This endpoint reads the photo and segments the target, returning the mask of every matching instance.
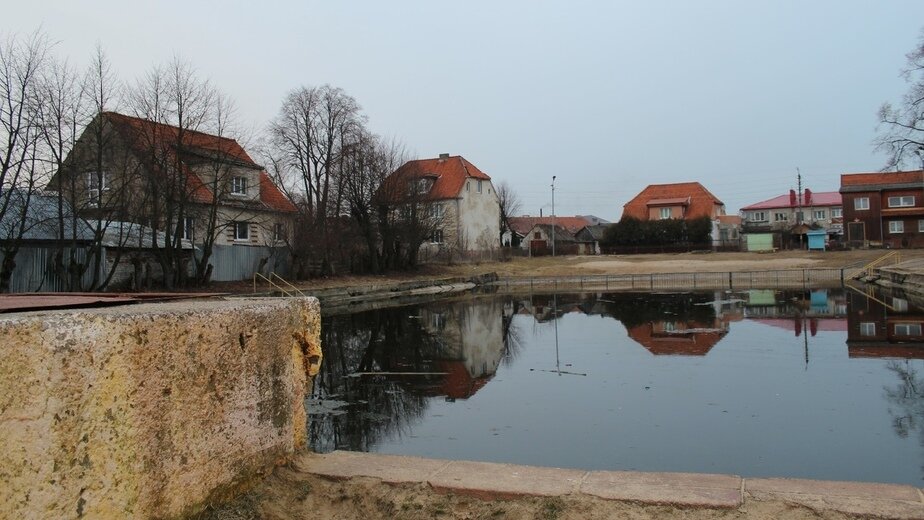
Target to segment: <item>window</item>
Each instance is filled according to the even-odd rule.
[[[478,180],[477,183],[477,191],[478,193],[482,193],[482,185],[483,181],[482,180]]]
[[[541,233],[540,231],[536,231],[534,234],[534,239],[536,240],[540,240],[541,238]]]
[[[788,214],[779,212],[778,212],[774,214],[774,221],[777,222],[784,222],[788,221]]]
[[[860,325],[860,335],[869,337],[876,335],[876,326],[875,322],[861,322]]]
[[[892,305],[893,309],[897,312],[908,312],[908,301],[904,299],[900,298],[892,297]]]
[[[893,197],[888,197],[888,207],[909,207],[914,206],[915,202],[915,196],[897,196]]]
[[[671,217],[672,211],[671,213],[671,208],[667,207],[665,208],[660,208],[660,219],[670,219]]]
[[[924,220],[918,220],[918,232],[923,233],[924,233]]]
[[[194,219],[191,217],[184,218],[184,223],[182,231],[182,238],[188,240],[192,241],[194,238]]]
[[[896,323],[894,329],[895,335],[900,336],[920,336],[922,333],[921,323]]]
[[[439,244],[443,243],[443,233],[442,229],[438,229],[433,231],[430,238],[430,242],[432,243]]]
[[[466,184],[466,191],[469,192],[470,190],[470,181],[467,181]]]
[[[446,316],[441,313],[433,313],[431,316],[431,321],[432,327],[436,329],[441,331],[445,329],[446,323]]]
[[[91,200],[98,199],[102,191],[108,191],[110,188],[109,172],[87,172],[87,182],[88,196]]]
[[[813,219],[816,220],[824,220],[826,217],[826,211],[824,210],[814,210],[813,213]]]
[[[247,191],[247,181],[246,177],[233,177],[231,180],[231,194],[238,195],[245,195]]]
[[[241,241],[249,239],[249,223],[245,221],[237,221],[233,223],[234,240]]]
[[[869,197],[859,197],[854,199],[854,210],[868,210],[870,206],[869,205]]]
[[[752,211],[750,220],[752,221],[759,222],[763,222],[767,220],[767,216],[766,212],[760,211],[758,212],[753,212]]]
[[[443,218],[444,214],[444,206],[440,203],[435,203],[430,206],[430,213],[431,217],[435,219],[439,219]]]
[[[904,231],[903,221],[889,221],[889,233],[903,233]]]
[[[275,223],[273,230],[273,241],[286,241],[285,225],[281,223]]]
[[[838,218],[842,217],[842,208],[831,208],[831,217],[834,218]]]

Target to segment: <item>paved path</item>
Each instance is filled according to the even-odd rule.
[[[924,493],[915,487],[904,485],[783,479],[744,479],[737,476],[708,474],[587,471],[477,462],[455,461],[337,451],[329,454],[306,453],[295,460],[294,467],[300,471],[332,479],[349,479],[355,477],[373,477],[389,484],[409,484],[426,483],[438,492],[464,494],[486,499],[504,499],[522,497],[544,497],[583,494],[610,500],[681,507],[726,509],[739,507],[749,501],[780,501],[802,505],[818,511],[834,511],[865,517],[908,519],[924,519]]]

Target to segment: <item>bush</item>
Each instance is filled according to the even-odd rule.
[[[601,244],[605,247],[634,246],[656,246],[676,244],[708,244],[711,240],[712,223],[710,217],[702,217],[690,220],[669,219],[650,221],[642,221],[633,217],[623,217],[619,222],[611,225],[606,230]]]

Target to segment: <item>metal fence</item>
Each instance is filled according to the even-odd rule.
[[[19,250],[15,258],[15,265],[10,282],[10,292],[14,293],[33,292],[56,292],[68,290],[67,281],[59,276],[55,266],[55,255],[59,251],[57,247],[23,246]],[[62,252],[63,270],[66,274],[71,255],[70,248],[64,248]],[[76,248],[74,257],[83,264],[87,262],[87,250],[83,248]],[[82,277],[82,284],[86,287],[92,282],[93,272],[88,268]],[[104,262],[102,267],[106,267]]]
[[[649,291],[662,290],[684,290],[745,289],[774,287],[791,288],[841,285],[861,270],[857,268],[825,268],[821,269],[799,269],[768,271],[672,273],[600,275],[559,277],[506,278],[493,283],[496,286],[515,290],[524,289],[572,289],[637,290]]]
[[[259,271],[263,274],[274,272],[286,278],[290,275],[291,262],[287,248],[274,248],[261,246],[215,245],[208,262],[213,266],[211,281],[235,281],[252,279],[255,273]],[[196,253],[199,258],[200,253],[197,249]]]

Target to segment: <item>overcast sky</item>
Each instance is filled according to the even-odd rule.
[[[870,145],[876,134],[876,111],[883,101],[899,101],[907,86],[899,74],[924,25],[923,1],[657,1],[637,2],[525,1],[405,2],[401,1],[179,2],[3,1],[0,34],[27,33],[41,27],[74,64],[85,65],[97,42],[106,50],[118,75],[129,82],[154,65],[179,55],[233,98],[244,121],[259,130],[275,115],[285,93],[296,86],[329,84],[341,87],[360,102],[375,133],[400,139],[418,157],[432,157],[443,152],[463,155],[498,182],[507,180],[521,197],[525,214],[549,213],[551,177],[556,174],[556,214],[593,214],[615,221],[624,204],[648,184],[699,181],[726,203],[727,212],[786,192],[796,184],[796,167],[812,191],[837,191],[840,173],[880,170],[886,159]]]

